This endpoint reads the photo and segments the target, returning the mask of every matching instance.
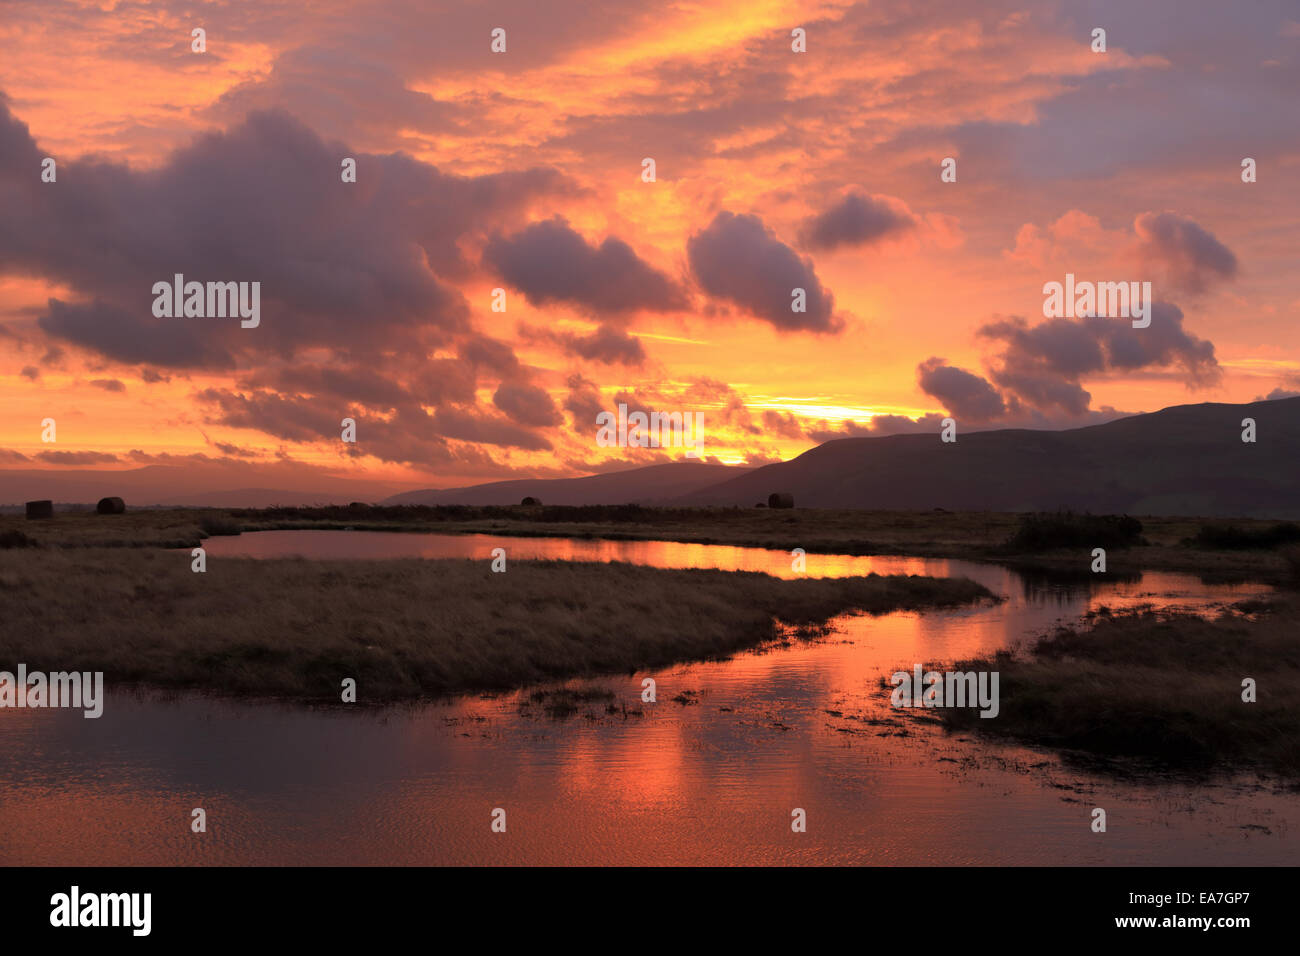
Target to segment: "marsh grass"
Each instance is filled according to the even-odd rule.
[[[565,719],[595,704],[602,704],[607,712],[613,713],[617,708],[613,703],[616,696],[613,691],[603,687],[574,688],[570,687],[539,688],[528,695],[521,706],[522,711],[527,712],[531,705],[539,705],[547,716],[556,719]]]
[[[1282,522],[1260,527],[1244,528],[1234,524],[1224,525],[1203,525],[1195,537],[1188,541],[1189,545],[1210,549],[1269,549],[1300,542],[1300,526],[1293,522]]]
[[[991,598],[989,591],[971,581],[902,576],[781,580],[760,573],[657,569],[625,564],[514,561],[506,574],[491,574],[488,561],[452,560],[340,561],[209,559],[206,574],[192,573],[188,553],[151,550],[40,549],[0,552],[0,665],[24,662],[33,670],[103,670],[107,680],[309,699],[338,699],[343,678],[356,678],[359,701],[374,702],[479,689],[504,689],[573,676],[636,671],[684,661],[723,657],[774,639],[784,624],[812,625],[842,613],[953,606]]]
[[[1292,777],[1300,775],[1300,643],[1296,639],[1300,597],[1283,595],[1271,600],[1253,600],[1209,620],[1190,613],[1138,612],[1094,615],[1091,627],[1061,629],[1037,641],[1024,656],[1004,651],[984,660],[958,662],[953,669],[999,671],[1001,711],[997,718],[982,720],[974,710],[938,710],[946,726],[1013,738],[1034,744],[1081,751],[1100,757],[1137,757],[1178,769],[1276,772]],[[1242,681],[1249,676],[1258,682],[1258,702],[1242,702]]]

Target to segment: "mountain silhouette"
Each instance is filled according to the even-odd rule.
[[[929,509],[1015,511],[1068,509],[1107,513],[1300,518],[1300,401],[1299,397],[1243,404],[1207,403],[1172,407],[1088,427],[1058,431],[1011,429],[960,433],[954,443],[942,443],[939,433],[841,439],[827,442],[787,462],[769,465],[679,498],[676,504],[752,506],[774,492],[792,492],[796,507],[914,510]],[[1256,442],[1243,442],[1243,418],[1256,422]]]

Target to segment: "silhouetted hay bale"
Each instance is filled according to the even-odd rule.
[[[123,499],[119,497],[104,497],[97,502],[96,510],[99,515],[122,514],[125,512],[125,505]]]
[[[527,496],[522,499],[521,504],[523,506],[540,506],[542,503],[540,499],[532,496]]]
[[[755,508],[761,508],[765,509],[769,506],[764,502],[759,502],[754,505]]]
[[[53,503],[52,500],[38,500],[26,502],[26,519],[48,519],[54,517]]]
[[[792,493],[773,493],[769,495],[768,504],[768,508],[782,508],[786,509],[795,507]]]

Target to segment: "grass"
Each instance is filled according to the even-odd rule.
[[[1222,549],[1271,549],[1300,541],[1300,526],[1292,522],[1284,522],[1262,527],[1243,528],[1236,525],[1203,525],[1196,536],[1187,543],[1203,548]]]
[[[1027,569],[1088,570],[1091,549],[1102,544],[1049,541],[1030,549],[1014,543],[1024,516],[1012,513],[970,512],[899,512],[797,509],[785,510],[726,508],[671,509],[628,506],[574,508],[363,506],[250,510],[194,509],[131,510],[120,516],[59,512],[49,521],[27,521],[20,515],[0,515],[0,531],[19,530],[48,547],[194,547],[205,537],[204,522],[218,534],[240,530],[343,529],[437,533],[681,541],[790,550],[800,546],[810,553],[866,555],[887,554],[993,561]],[[1280,548],[1219,548],[1213,535],[1202,536],[1204,529],[1235,528],[1246,534],[1264,534],[1277,523],[1265,521],[1143,516],[1140,543],[1108,553],[1108,572],[1116,575],[1148,570],[1186,571],[1214,580],[1259,580],[1278,583],[1288,578],[1288,562]]]
[[[206,574],[192,573],[187,552],[46,548],[0,551],[1,660],[39,670],[103,670],[106,680],[306,699],[339,699],[341,680],[355,678],[360,701],[376,702],[465,691],[512,688],[552,679],[663,667],[679,661],[724,657],[781,637],[781,625],[810,626],[851,610],[873,613],[966,604],[992,597],[985,588],[967,580],[899,576],[781,580],[760,573],[656,569],[623,564],[514,561],[505,574],[490,573],[488,561],[454,560],[333,561],[209,559]]]
[[[1295,637],[1300,614],[1300,595],[1283,594],[1274,599],[1249,602],[1209,620],[1189,613],[1133,612],[1095,615],[1087,629],[1063,628],[1039,640],[1025,656],[1003,651],[987,659],[955,663],[954,669],[999,671],[1001,711],[997,718],[983,719],[974,710],[934,710],[948,726],[1107,758],[1133,757],[1192,772],[1248,770],[1300,777],[1300,644]],[[1242,680],[1249,677],[1257,681],[1257,703],[1242,701]]]
[[[7,529],[0,532],[0,549],[29,548],[40,546],[37,540],[30,537],[20,530],[14,529]]]

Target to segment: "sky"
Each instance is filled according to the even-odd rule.
[[[158,3],[3,0],[0,42],[0,469],[133,469],[161,463],[205,480],[264,487],[344,477],[379,488],[451,487],[513,477],[565,477],[682,458],[685,449],[602,446],[595,416],[618,408],[701,414],[706,460],[750,465],[788,459],[831,438],[934,430],[949,416],[962,428],[1071,428],[1194,401],[1242,402],[1300,394],[1300,292],[1293,283],[1300,228],[1300,10],[1293,2],[874,2],[870,3],[376,2],[353,0]],[[1111,316],[1045,317],[1044,283],[1150,281],[1151,325]],[[257,327],[228,316],[156,315],[154,283],[184,281],[260,283]]]

